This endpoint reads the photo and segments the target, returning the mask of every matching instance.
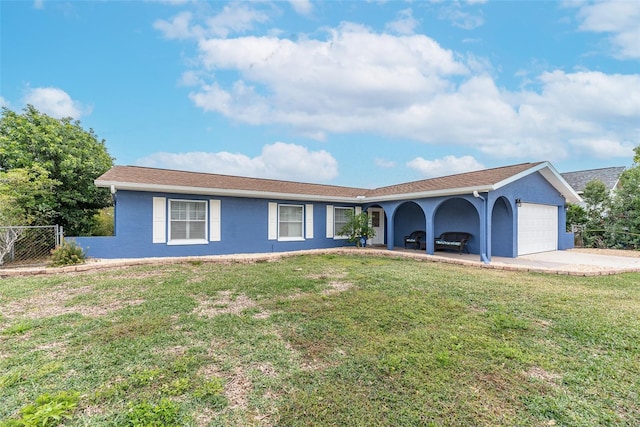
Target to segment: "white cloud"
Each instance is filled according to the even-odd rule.
[[[612,56],[622,59],[636,59],[640,58],[640,6],[640,2],[633,1],[608,0],[603,2],[591,3],[579,3],[578,19],[581,21],[579,29],[584,31],[610,34],[609,40],[613,48]]]
[[[200,39],[204,37],[225,37],[235,33],[243,33],[253,29],[256,23],[262,23],[268,21],[268,15],[243,3],[232,3],[227,5],[218,13],[209,17],[205,17],[204,22],[195,24],[196,18],[202,19],[202,16],[194,16],[192,13],[187,11],[178,13],[169,20],[165,20],[159,19],[154,22],[153,27],[163,33],[164,37],[168,39]]]
[[[33,8],[39,10],[44,9],[44,0],[34,0],[33,4]]]
[[[162,20],[156,20],[153,25],[154,28],[162,32],[165,38],[172,39],[185,39],[194,37],[196,38],[204,34],[204,30],[200,26],[192,27],[191,23],[192,16],[191,12],[181,12],[174,16],[170,21]]]
[[[386,28],[391,31],[398,34],[404,34],[406,35],[413,34],[415,30],[419,23],[413,16],[411,9],[404,9],[398,13],[397,19],[387,24]]]
[[[439,18],[450,21],[452,25],[467,30],[471,30],[484,25],[484,18],[481,12],[473,13],[462,9],[461,5],[457,2],[452,2],[443,7],[439,13]]]
[[[471,156],[456,157],[451,155],[439,159],[429,160],[419,157],[418,157],[406,163],[408,167],[417,171],[428,178],[435,177],[444,176],[473,171],[484,169],[484,166]]]
[[[5,107],[11,109],[11,103],[7,100],[4,97],[0,96],[0,108]]]
[[[313,5],[310,0],[289,0],[290,3],[294,10],[299,14],[305,16],[310,16],[313,10]]]
[[[397,165],[395,161],[392,161],[381,158],[376,158],[375,161],[376,166],[380,168],[384,168],[386,169],[395,167]]]
[[[391,113],[399,113],[418,98],[429,100],[452,85],[445,77],[467,73],[466,67],[455,59],[453,53],[442,48],[430,38],[420,35],[397,37],[373,33],[363,27],[351,23],[330,31],[328,40],[323,41],[308,39],[294,41],[272,37],[246,37],[231,39],[210,39],[199,42],[202,65],[209,71],[225,69],[237,71],[242,78],[225,88],[216,82],[204,85],[190,95],[195,104],[208,111],[216,111],[234,119],[254,124],[267,123],[284,123],[293,125],[301,132],[347,132],[359,129],[364,131],[380,125],[375,122]]]
[[[219,152],[215,153],[205,152],[171,153],[161,152],[139,159],[136,164],[143,166],[214,173],[241,176],[299,181],[306,182],[326,182],[335,178],[338,174],[337,162],[333,156],[325,150],[315,151],[310,151],[304,146],[280,142],[264,146],[260,155],[252,158],[240,153]]]
[[[603,159],[607,159],[619,157],[624,158],[633,158],[635,144],[630,141],[621,141],[613,139],[599,138],[588,139],[572,139],[568,142],[573,146],[576,153]]]
[[[510,90],[498,86],[492,75],[496,74],[489,60],[471,55],[464,56],[443,48],[432,39],[423,35],[402,36],[375,32],[361,25],[343,22],[339,27],[327,29],[327,37],[302,37],[292,40],[275,36],[223,38],[204,38],[199,41],[199,62],[183,75],[183,83],[192,86],[190,97],[196,106],[238,122],[256,125],[282,125],[292,127],[299,135],[320,140],[333,133],[368,133],[427,143],[467,147],[500,158],[559,160],[586,150],[585,145],[569,141],[615,141],[622,149],[610,152],[626,153],[627,141],[637,141],[640,110],[635,94],[640,93],[640,74],[608,74],[586,70],[572,73],[556,70],[527,75],[528,83],[525,89]]]
[[[42,88],[29,88],[23,99],[24,103],[32,105],[41,112],[56,118],[71,117],[78,120],[81,116],[91,113],[91,108],[84,106],[78,101],[73,100],[64,90],[53,87],[44,87]]]

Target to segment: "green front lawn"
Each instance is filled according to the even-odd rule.
[[[635,426],[640,425],[640,273],[589,278],[501,271],[448,265],[399,258],[334,255],[304,255],[273,262],[228,265],[191,263],[43,277],[0,279],[0,421],[0,425],[57,425],[58,419],[68,426],[182,425],[375,426],[473,425],[572,426],[590,425]]]

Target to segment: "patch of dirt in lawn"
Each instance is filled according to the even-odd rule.
[[[255,365],[255,369],[259,371],[263,375],[267,377],[274,378],[278,376],[277,370],[275,368],[272,364],[268,362],[266,362]]]
[[[307,276],[307,278],[316,280],[339,279],[345,278],[347,276],[347,272],[335,270],[330,269],[322,273],[316,274],[311,274]]]
[[[552,327],[553,322],[552,320],[540,319],[535,319],[534,322],[534,324],[539,326],[543,329],[548,329],[551,325]]]
[[[243,294],[238,295],[233,299],[231,291],[222,291],[218,293],[218,299],[212,300],[201,296],[195,298],[199,305],[194,309],[193,313],[206,317],[214,317],[221,314],[240,314],[245,310],[257,306],[256,302],[249,298]]]
[[[225,382],[223,389],[223,393],[228,400],[230,409],[247,409],[248,395],[252,388],[252,384],[250,380],[245,374],[242,368],[237,366],[230,372],[224,372],[219,369],[217,365],[211,364],[199,369],[198,374],[208,377],[214,377],[223,378]]]
[[[119,279],[145,279],[157,277],[163,277],[172,272],[168,270],[156,270],[142,271],[120,270],[122,271],[115,274]],[[177,271],[176,269],[172,271]]]
[[[253,317],[256,319],[266,319],[270,317],[271,316],[271,312],[267,310],[263,310],[263,311],[256,313]]]
[[[543,382],[549,385],[553,386],[557,386],[556,380],[561,379],[561,375],[550,373],[539,367],[534,366],[524,373],[528,378],[532,378]]]
[[[54,341],[49,343],[38,345],[35,348],[36,351],[46,351],[50,358],[54,358],[60,355],[64,351],[66,346],[64,344],[61,340],[57,340],[59,341]]]
[[[215,411],[209,408],[203,408],[198,411],[195,415],[194,420],[197,426],[203,426],[201,427],[209,426],[214,419],[218,416],[218,412]]]
[[[22,317],[33,319],[51,317],[72,313],[78,313],[84,316],[93,317],[100,317],[122,308],[141,304],[145,301],[142,299],[127,300],[119,296],[114,301],[94,303],[92,305],[78,304],[70,304],[74,298],[95,292],[92,286],[86,286],[75,288],[70,288],[66,286],[58,286],[45,293],[34,295],[28,298],[18,301],[13,301],[7,304],[0,306],[0,309],[5,316],[9,318]]]
[[[323,296],[324,295],[331,295],[340,293],[348,290],[352,288],[353,284],[349,282],[331,281],[328,288],[322,291]]]

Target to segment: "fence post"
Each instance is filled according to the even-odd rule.
[[[56,247],[59,247],[64,239],[64,231],[62,226],[56,225]]]

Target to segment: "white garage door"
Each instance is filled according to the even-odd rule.
[[[522,203],[518,210],[518,255],[523,255],[527,254],[557,250],[558,232],[558,207],[539,204]]]

